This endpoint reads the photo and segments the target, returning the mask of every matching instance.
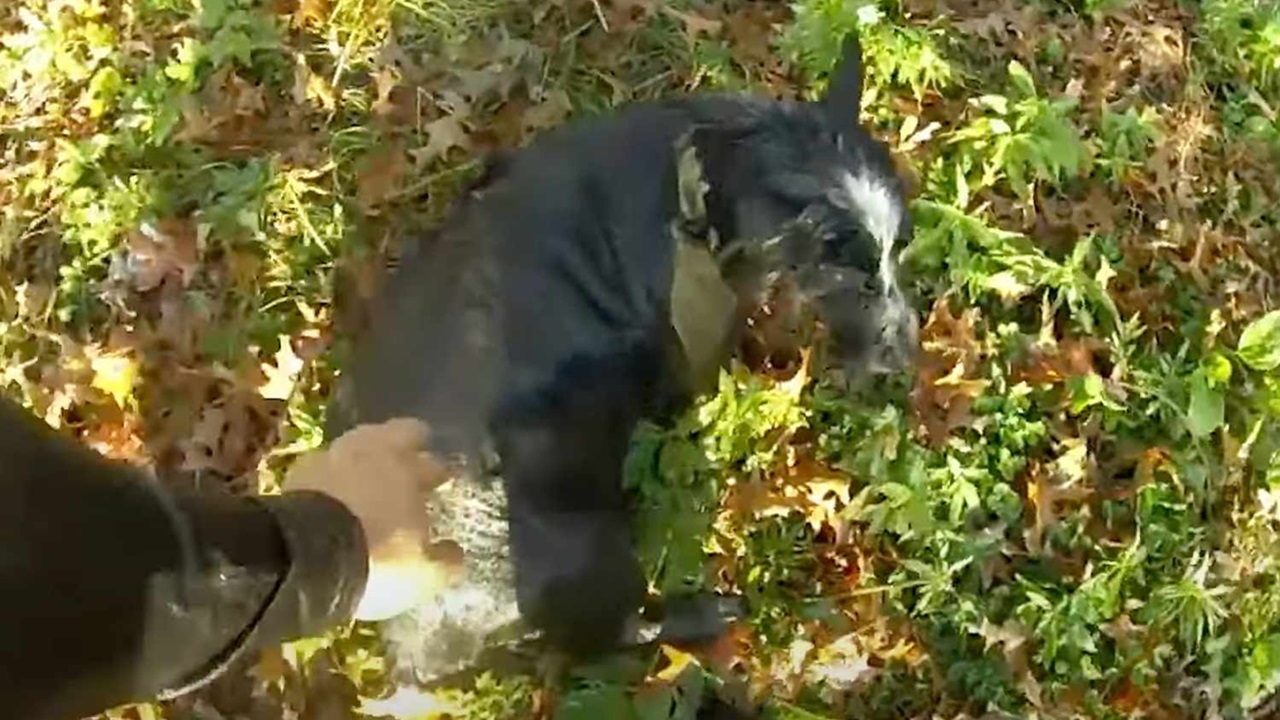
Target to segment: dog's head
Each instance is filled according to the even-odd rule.
[[[762,293],[782,279],[795,288],[804,308],[826,329],[833,358],[850,376],[892,370],[904,366],[916,344],[917,321],[898,284],[898,254],[911,229],[905,194],[887,148],[858,124],[862,79],[861,50],[856,38],[849,39],[823,99],[814,103],[776,103],[757,107],[731,122],[698,130],[694,136],[710,188],[707,198],[708,219],[722,243],[721,262],[726,279],[741,291]]]

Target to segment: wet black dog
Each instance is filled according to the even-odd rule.
[[[898,366],[914,343],[915,321],[896,283],[895,247],[910,229],[907,208],[887,150],[858,125],[862,58],[853,40],[822,103],[797,103],[736,96],[698,96],[637,105],[559,128],[492,166],[486,178],[459,204],[436,238],[408,250],[374,313],[370,334],[358,340],[353,369],[343,380],[329,429],[336,434],[352,424],[411,414],[431,423],[435,451],[450,458],[461,476],[501,475],[507,495],[510,541],[520,613],[564,649],[591,653],[613,645],[644,597],[645,587],[633,554],[627,499],[621,484],[623,460],[636,422],[686,405],[731,355],[734,338],[755,306],[779,281],[790,283],[827,332],[830,355],[852,375]]]

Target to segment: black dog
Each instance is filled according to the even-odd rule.
[[[910,230],[905,199],[887,150],[857,124],[861,88],[861,49],[852,40],[822,103],[799,103],[730,96],[699,96],[638,105],[556,129],[494,165],[434,238],[405,252],[335,400],[330,431],[407,414],[430,422],[434,451],[449,458],[463,477],[500,476],[506,492],[510,547],[520,614],[565,650],[588,653],[611,648],[645,596],[645,586],[634,558],[621,472],[631,433],[637,421],[684,407],[728,359],[747,316],[780,281],[792,285],[826,331],[832,356],[852,375],[898,367],[914,342],[915,320],[895,281],[895,246]]]

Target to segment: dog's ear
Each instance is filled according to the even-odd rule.
[[[847,36],[842,46],[841,57],[830,77],[826,93],[821,102],[829,122],[841,132],[856,125],[859,121],[864,69],[863,69],[861,45],[856,31]]]

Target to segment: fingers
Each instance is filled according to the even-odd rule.
[[[367,425],[358,427],[357,430],[369,428],[376,432],[379,442],[389,450],[419,450],[425,446],[430,436],[430,428],[426,423],[416,418],[401,417],[392,419],[378,425]]]
[[[415,465],[424,491],[431,491],[449,479],[448,471],[433,453],[426,451],[421,451],[417,453]]]
[[[409,451],[420,451],[425,447],[431,433],[428,424],[415,418],[401,417],[378,423],[361,424],[343,434],[333,442],[332,449],[345,453],[375,453],[380,455],[401,453]]]

